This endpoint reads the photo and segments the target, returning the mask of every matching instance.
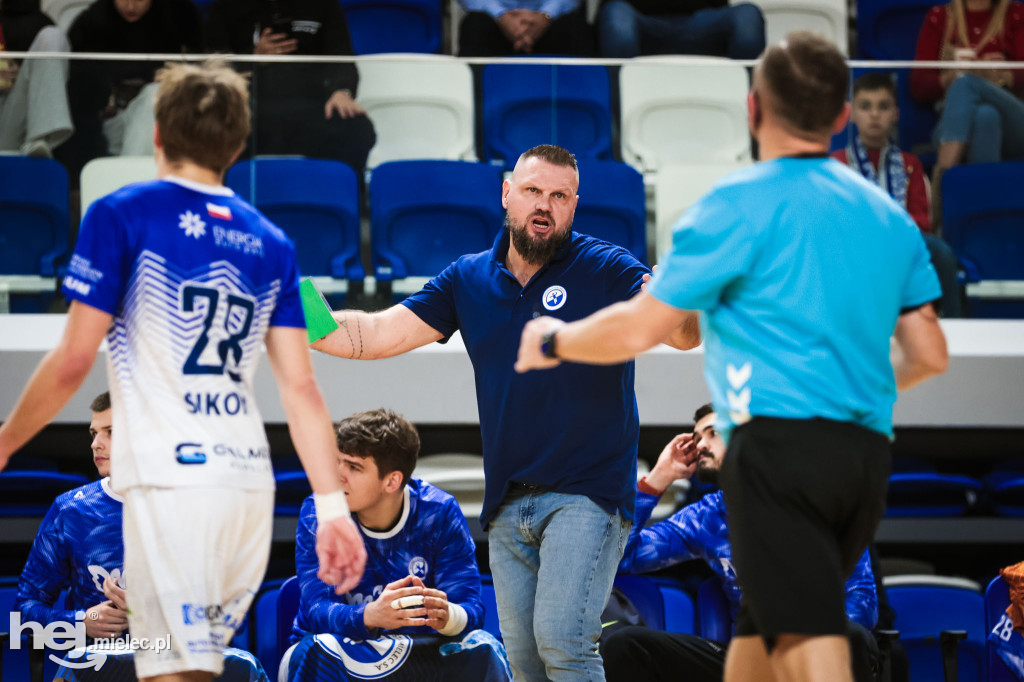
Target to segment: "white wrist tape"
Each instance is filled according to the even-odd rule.
[[[419,607],[424,605],[424,599],[423,595],[412,595],[394,599],[391,603],[391,607],[396,610],[411,607]]]
[[[468,620],[468,616],[464,608],[457,604],[448,602],[448,621],[445,627],[437,632],[442,635],[447,636],[453,636],[461,633],[467,625]]]
[[[341,490],[325,494],[313,494],[318,525],[343,517],[350,518],[350,513],[345,494]]]

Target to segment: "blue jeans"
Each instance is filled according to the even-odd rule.
[[[1010,92],[978,76],[966,74],[956,79],[947,90],[943,111],[936,130],[938,143],[953,142],[967,143],[966,163],[991,163],[1007,159],[1024,158],[1024,103]]]
[[[756,59],[765,48],[765,24],[760,10],[753,4],[745,3],[724,7],[701,10],[691,14],[649,16],[640,13],[625,0],[613,0],[602,7],[597,21],[601,56],[613,58],[629,58],[641,55],[664,54],[689,54],[719,56],[737,59]]]
[[[504,500],[489,528],[489,551],[501,631],[515,682],[549,680],[605,680],[603,665],[596,647],[601,628],[600,616],[608,600],[631,524],[618,513],[611,515],[586,496],[557,493],[524,493],[514,491]]]

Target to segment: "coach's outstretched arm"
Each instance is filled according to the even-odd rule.
[[[371,313],[355,310],[338,311],[332,314],[339,325],[338,329],[312,344],[312,348],[338,357],[368,360],[392,357],[439,340],[444,336],[431,327],[405,306],[399,304],[381,312]]]
[[[270,327],[264,339],[285,412],[291,437],[314,492],[318,524],[316,549],[320,566],[318,577],[328,584],[335,585],[339,594],[347,592],[357,585],[365,568],[366,554],[362,539],[350,516],[346,499],[337,477],[337,446],[329,414],[315,379],[306,342],[306,329],[285,327]]]
[[[92,368],[100,345],[112,322],[111,314],[74,300],[70,307],[63,335],[57,346],[45,356],[30,379],[12,412],[0,427],[0,471],[6,466],[10,456],[48,424],[60,411],[82,384]]]
[[[535,369],[544,369],[556,366],[563,360],[591,364],[615,364],[627,361],[664,341],[690,316],[695,316],[692,312],[675,308],[642,291],[630,300],[611,305],[583,319],[567,324],[551,317],[541,317],[530,321],[524,328],[515,369],[520,373]],[[554,357],[550,357],[552,341]],[[545,356],[543,349],[549,350],[549,355]]]
[[[932,305],[927,304],[914,310],[901,314],[896,325],[893,339],[891,356],[898,390],[905,390],[933,376],[944,373],[948,366],[948,352],[944,334],[939,323],[938,317]]]

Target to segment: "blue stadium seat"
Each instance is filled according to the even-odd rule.
[[[614,585],[623,591],[637,609],[648,627],[664,631],[693,634],[695,630],[695,612],[693,600],[674,580],[644,576],[619,574],[615,578]]]
[[[16,471],[0,472],[0,516],[40,516],[46,513],[57,496],[62,493],[90,482],[87,478],[79,474],[69,474],[50,471]]]
[[[326,160],[298,158],[259,158],[235,164],[227,173],[226,185],[252,203],[272,221],[287,233],[295,243],[300,273],[304,276],[326,276],[360,282],[366,276],[360,261],[360,234],[358,182],[355,171],[341,162]]]
[[[278,579],[265,582],[256,596],[251,611],[252,629],[254,634],[252,652],[259,660],[272,679],[276,679],[277,671],[281,656],[288,645],[281,647],[282,642],[287,643],[291,627],[290,621],[283,632],[279,626],[279,607],[283,585],[287,580]]]
[[[275,506],[274,511],[275,515],[289,515],[294,516],[299,514],[303,502],[312,492],[308,478],[304,470],[286,471],[275,472]]]
[[[441,4],[440,0],[341,0],[349,30],[355,55],[382,53],[440,53],[442,37],[442,25]]]
[[[885,516],[890,517],[943,517],[962,516],[975,506],[984,486],[981,482],[967,476],[938,473],[933,465],[923,460],[896,457],[893,461],[893,472],[890,476]]]
[[[975,298],[980,292],[970,285],[994,281],[1010,281],[1024,287],[1024,232],[1024,194],[1020,193],[1021,179],[1024,175],[1024,161],[987,164],[961,165],[947,170],[942,181],[943,219],[943,236],[954,250],[965,273],[968,286],[968,304],[972,317],[1024,317],[1024,296],[1019,291],[999,301],[988,296]]]
[[[987,500],[991,511],[997,515],[1007,517],[1024,517],[1024,459],[1019,458],[997,464],[990,475],[985,478]]]
[[[613,159],[610,84],[607,67],[590,65],[555,66],[522,63],[518,64],[491,64],[484,67],[482,79],[483,121],[483,156],[486,160],[503,162],[506,169],[511,169],[521,153],[538,144],[558,144],[575,154],[578,159]]]
[[[61,276],[59,269],[68,252],[69,240],[68,179],[63,166],[54,160],[0,155],[0,283],[11,286],[12,292],[25,292],[12,301],[10,309],[15,312],[37,312],[42,311],[56,288],[53,281],[27,281],[27,277],[52,278]],[[20,278],[16,287],[13,281],[4,282],[12,276]]]
[[[900,643],[904,646],[909,660],[911,682],[934,682],[944,679],[939,640],[942,631],[966,631],[967,639],[959,644],[958,666],[960,682],[980,682],[984,679],[986,636],[984,599],[979,586],[971,581],[938,576],[912,575],[887,577],[884,582],[890,605],[896,613],[894,628],[900,632]]]
[[[490,249],[503,224],[503,213],[500,201],[501,170],[487,164],[458,161],[396,161],[383,164],[374,170],[370,182],[372,259],[378,281],[398,280],[407,277],[430,277],[438,274],[460,256]]]
[[[580,199],[575,213],[574,229],[626,248],[642,263],[647,263],[646,210],[643,177],[637,170],[627,164],[611,161],[578,161],[581,181],[580,188]]]
[[[1001,576],[997,576],[990,582],[985,591],[985,622],[986,630],[990,633],[1006,633],[1007,637],[1012,631],[1012,625],[1008,625],[1009,618],[1005,612],[1010,603],[1008,585]],[[988,682],[1018,682],[1016,678],[999,656],[995,644],[986,640],[988,671]]]
[[[481,574],[481,593],[484,610],[484,620],[483,629],[495,637],[501,642],[502,640],[497,609],[496,598],[493,582],[493,577],[488,574]]]
[[[703,582],[699,588],[697,607],[700,627],[699,632],[700,636],[711,640],[726,643],[731,640],[733,626],[728,599],[723,589],[721,579],[714,577]]]

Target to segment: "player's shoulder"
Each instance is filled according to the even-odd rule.
[[[106,494],[103,490],[102,481],[98,480],[72,489],[63,493],[56,498],[54,504],[61,513],[66,513],[95,503],[103,498]]]
[[[420,478],[410,478],[407,485],[409,489],[411,499],[416,499],[421,508],[438,508],[454,506],[458,507],[457,501],[451,494],[436,486]]]

